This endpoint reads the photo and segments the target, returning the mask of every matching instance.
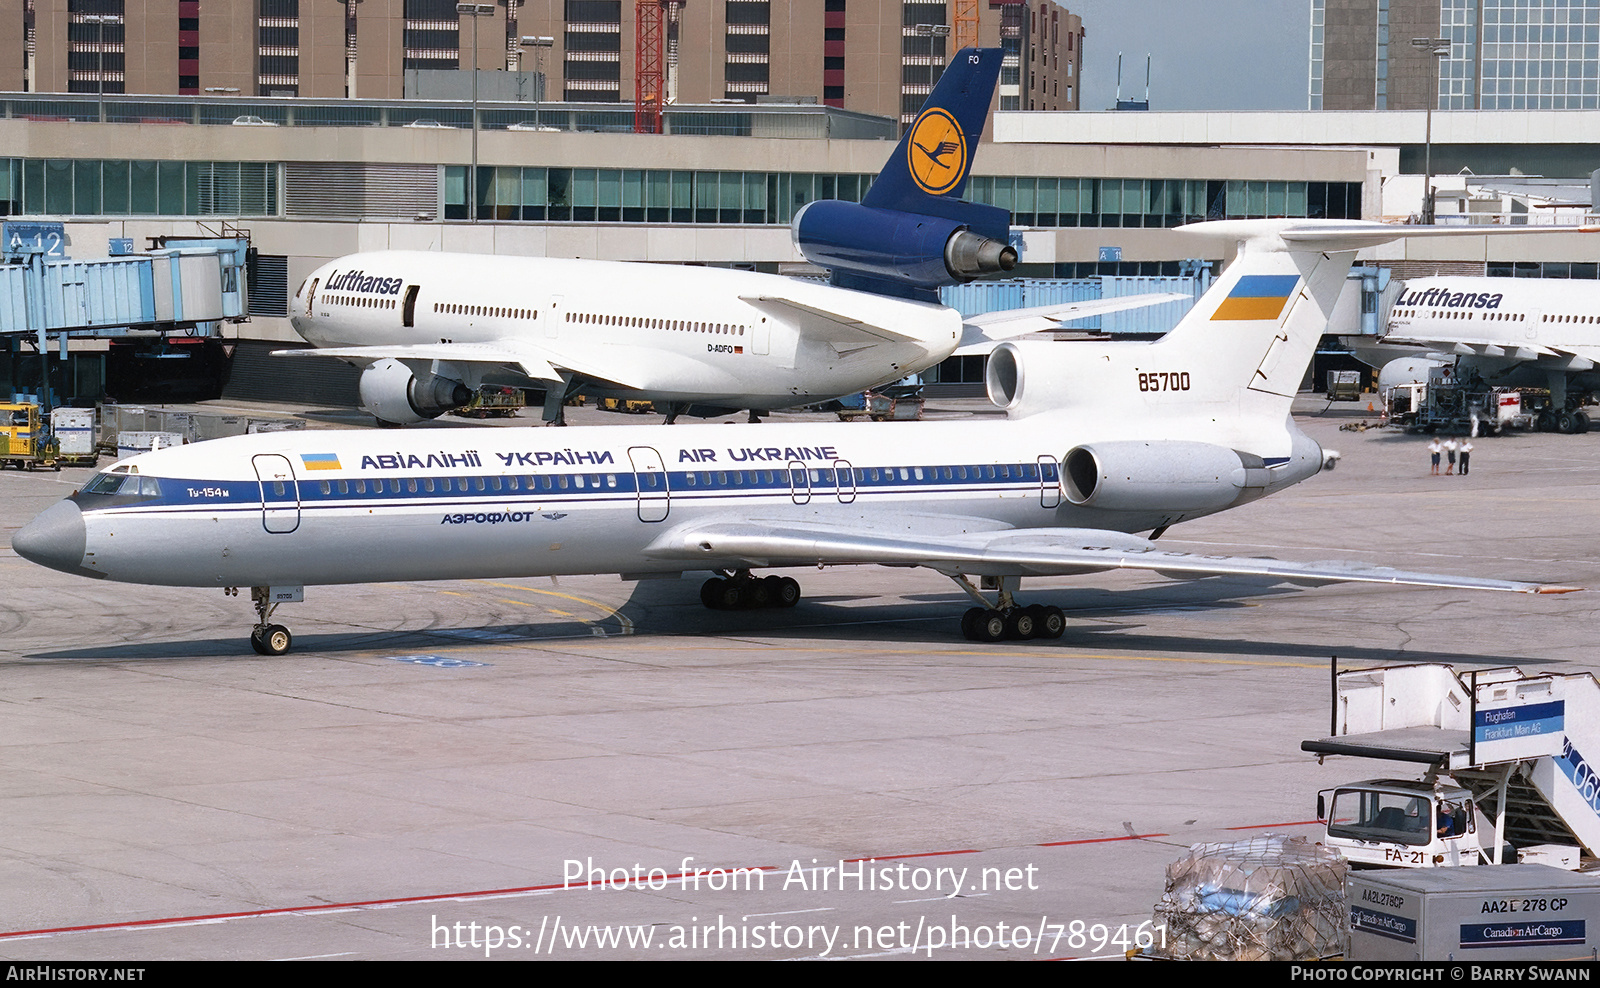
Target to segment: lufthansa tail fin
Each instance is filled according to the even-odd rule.
[[[929,196],[958,199],[963,193],[995,89],[1002,57],[1001,49],[964,48],[955,54],[893,154],[861,203],[866,206],[926,213]]]
[[[793,216],[792,231],[794,246],[810,261],[828,271],[835,286],[936,303],[939,288],[1014,269],[1018,251],[1009,243],[1010,211],[961,199],[994,92],[1002,55],[1001,49],[966,48],[956,54],[862,201],[819,200],[806,204]]]

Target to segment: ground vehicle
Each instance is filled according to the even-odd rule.
[[[1423,867],[1477,864],[1485,860],[1479,831],[1489,828],[1488,821],[1481,821],[1472,792],[1451,782],[1374,779],[1319,793],[1318,816],[1327,821],[1325,845],[1336,847],[1356,867]],[[1508,863],[1514,858],[1502,857]]]
[[[452,410],[452,414],[462,417],[473,417],[481,419],[491,417],[516,417],[519,410],[526,405],[524,392],[516,388],[491,385],[484,385],[477,389],[472,400],[466,405]]]
[[[1355,866],[1420,868],[1522,861],[1578,869],[1600,849],[1600,773],[1588,765],[1581,751],[1600,751],[1600,683],[1590,674],[1527,674],[1513,666],[1461,674],[1440,663],[1338,673],[1332,735],[1302,743],[1302,749],[1320,756],[1351,755],[1428,765],[1422,781],[1378,779],[1337,787],[1319,795],[1319,818],[1327,820],[1324,843],[1340,850]]]
[[[1428,384],[1406,383],[1387,388],[1384,393],[1385,408],[1391,422],[1421,431],[1458,430],[1474,435],[1497,434],[1508,429],[1535,430],[1571,434],[1588,432],[1591,421],[1589,413],[1579,406],[1557,408],[1549,391],[1541,388],[1492,387],[1475,378],[1464,380],[1454,377],[1452,366],[1431,367]]]
[[[1329,401],[1359,401],[1362,389],[1361,384],[1362,372],[1354,370],[1333,370],[1327,372],[1327,381],[1326,394]]]
[[[0,467],[9,466],[31,470],[43,466],[60,471],[59,444],[42,425],[39,405],[34,403],[0,403]]]

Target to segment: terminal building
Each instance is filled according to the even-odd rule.
[[[900,130],[898,103],[881,114],[817,103],[679,101],[664,108],[661,133],[635,133],[631,104],[568,100],[481,99],[476,106],[467,100],[285,97],[223,92],[193,96],[0,93],[0,217],[64,222],[73,257],[102,257],[114,239],[144,247],[167,238],[248,236],[248,321],[206,327],[181,340],[135,335],[73,339],[57,389],[81,401],[108,392],[127,399],[126,381],[166,380],[192,354],[235,396],[333,401],[319,382],[291,378],[286,367],[322,361],[267,361],[267,351],[299,342],[286,317],[289,299],[310,270],[336,257],[362,250],[398,248],[730,266],[790,274],[810,271],[791,244],[788,225],[798,207],[817,198],[859,199],[884,163]],[[1201,219],[1285,216],[1403,220],[1421,210],[1425,123],[1422,111],[1262,113],[1071,112],[1001,109],[976,157],[967,196],[1011,210],[1024,279],[1173,275],[1227,259],[1229,245],[1201,242],[1172,228]],[[1432,153],[1444,220],[1540,223],[1558,213],[1497,192],[1486,176],[1545,176],[1586,182],[1600,154],[1600,110],[1477,110],[1434,113]],[[1384,247],[1373,258],[1405,277],[1437,272],[1594,275],[1600,245],[1577,234],[1516,242],[1474,239]],[[30,343],[10,339],[0,387],[32,392],[39,385]],[[939,368],[940,380],[971,384],[982,370],[965,364]]]

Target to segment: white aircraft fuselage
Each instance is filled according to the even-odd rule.
[[[347,256],[321,267],[306,280],[291,305],[291,322],[299,334],[319,348],[386,347],[475,344],[514,350],[520,343],[555,370],[582,379],[591,394],[769,410],[847,394],[898,380],[944,360],[961,341],[962,317],[949,307],[832,287],[820,282],[735,270],[623,262],[399,251],[384,251]],[[527,386],[531,377],[502,360],[453,367],[458,380]]]
[[[1074,505],[1063,498],[1058,465],[1073,439],[1124,435],[1121,429],[1084,429],[1082,417],[1062,413],[1017,421],[924,423],[907,427],[839,423],[765,424],[752,430],[706,425],[354,432],[276,433],[176,448],[122,460],[108,478],[128,474],[109,494],[87,488],[56,509],[81,515],[85,541],[79,573],[118,581],[179,586],[315,585],[395,580],[498,578],[613,572],[640,574],[743,568],[753,565],[742,551],[697,550],[682,535],[719,521],[842,532],[881,529],[885,536],[934,530],[947,536],[1064,527],[1131,533],[1208,514],[1292,485],[1323,468],[1322,450],[1285,420],[1249,444],[1273,463],[1246,487],[1243,466],[1182,508],[1143,506],[1120,510]],[[799,552],[792,558],[764,554],[761,566],[806,565],[816,561]]]
[[[1439,277],[1408,280],[1392,303],[1382,345],[1409,346],[1456,357],[1463,370],[1472,370],[1489,384],[1546,387],[1562,391],[1570,383],[1586,389],[1600,388],[1600,282],[1580,280],[1464,277]]]

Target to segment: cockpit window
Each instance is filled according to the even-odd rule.
[[[155,498],[161,495],[159,481],[153,477],[122,473],[102,473],[93,477],[83,489],[84,494],[135,496],[147,498]]]

